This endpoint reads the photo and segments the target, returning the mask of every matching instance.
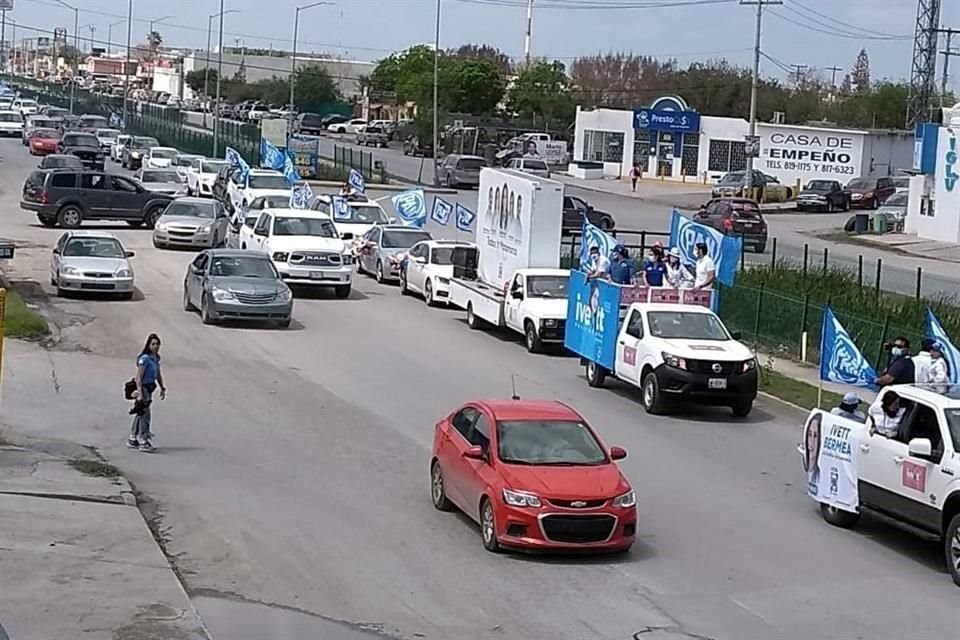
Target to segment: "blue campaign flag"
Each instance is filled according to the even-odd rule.
[[[473,223],[476,217],[476,214],[458,202],[456,205],[456,220],[457,228],[461,231],[471,231]]]
[[[225,150],[225,161],[232,167],[239,168],[241,183],[245,183],[249,174],[250,167],[236,149],[228,146]]]
[[[596,279],[587,280],[586,275],[578,271],[571,271],[568,288],[569,295],[568,300],[564,344],[567,349],[602,366],[609,370],[613,370],[616,351],[617,334],[619,330],[620,287],[603,280]]]
[[[441,198],[435,196],[431,213],[431,219],[435,222],[444,226],[448,224],[450,216],[453,210],[453,205]]]
[[[260,152],[260,165],[264,168],[280,171],[284,169],[285,160],[288,156],[263,136],[261,137]]]
[[[115,127],[119,125],[121,120],[120,115],[115,112],[111,112],[109,121],[111,126]]]
[[[696,222],[684,216],[675,209],[672,215],[669,244],[680,249],[682,264],[696,264],[695,244],[702,242],[706,244],[708,253],[715,263],[716,269],[716,278],[722,283],[728,286],[733,286],[737,267],[743,249],[742,238],[735,236],[728,236],[708,226]]]
[[[333,217],[335,221],[347,221],[351,220],[353,216],[353,212],[346,198],[339,196],[331,196],[331,202],[333,213]]]
[[[409,226],[422,228],[426,223],[427,215],[424,192],[422,189],[411,189],[398,194],[391,198],[392,202],[397,213],[403,223]]]
[[[309,184],[305,182],[296,184],[291,188],[290,207],[296,209],[306,209],[313,197],[313,193]]]
[[[617,245],[617,239],[589,222],[586,216],[583,216],[582,223],[582,233],[579,259],[580,271],[587,271],[591,261],[589,254],[590,249],[594,246],[599,247],[600,255],[609,257],[613,252],[614,247]]]
[[[366,188],[364,176],[357,169],[351,169],[348,175],[348,184],[358,193],[365,193]]]
[[[932,310],[928,306],[926,317],[926,336],[940,345],[943,356],[946,360],[948,365],[948,369],[949,379],[952,384],[956,384],[960,383],[960,352],[953,344],[944,328]]]
[[[291,186],[300,180],[300,176],[291,157],[283,153],[283,165],[281,170],[286,180]]]
[[[824,307],[820,352],[820,380],[862,387],[873,387],[877,376],[873,367],[863,355],[847,332],[842,326],[829,306]]]

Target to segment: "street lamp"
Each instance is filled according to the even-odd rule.
[[[79,28],[84,29],[88,29],[90,32],[90,52],[92,56],[93,51],[95,34],[96,30],[96,25],[93,23],[89,23]]]
[[[74,11],[74,52],[73,75],[71,80],[70,101],[69,108],[71,115],[74,112],[75,88],[78,72],[78,65],[77,56],[79,53],[79,9],[61,0],[54,0],[57,4]]]
[[[218,59],[215,106],[216,110],[214,114],[213,147],[213,157],[218,157],[220,113],[219,106],[221,95],[222,63],[223,43],[223,20],[225,12],[224,5],[224,0],[220,0],[220,4],[218,32]]]
[[[154,32],[154,25],[174,17],[176,16],[168,15],[163,17],[155,19],[149,21],[149,31],[148,36]]]
[[[208,109],[203,111],[203,118],[202,127],[207,128],[207,111],[209,110],[209,92],[208,87],[209,77],[211,36],[212,26],[212,20],[217,17],[223,15],[227,15],[233,13],[239,13],[239,10],[230,9],[219,13],[211,14],[208,18],[207,43],[206,50],[206,59],[204,81],[204,97],[207,101],[208,105]],[[214,108],[219,110],[219,104],[215,104]],[[219,80],[219,72],[218,77]]]
[[[289,108],[292,114],[294,107],[294,99],[296,76],[296,64],[299,16],[301,11],[320,6],[330,6],[334,3],[323,1],[319,1],[296,7],[295,14],[295,19],[293,37],[293,45],[291,62],[290,89]]]
[[[108,25],[108,43],[107,52],[109,56],[112,52],[112,28],[117,25],[124,23],[127,20],[119,20],[115,22]]]

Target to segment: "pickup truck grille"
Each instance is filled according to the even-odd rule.
[[[294,252],[290,255],[289,262],[290,264],[302,266],[329,266],[340,267],[343,262],[341,254],[330,252]]]
[[[694,360],[688,359],[686,362],[689,371],[693,373],[709,374],[714,375],[732,375],[735,370],[736,362],[720,362],[708,360]]]

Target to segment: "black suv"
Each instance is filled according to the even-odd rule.
[[[596,210],[584,200],[578,197],[564,195],[563,202],[562,233],[566,235],[573,231],[579,232],[582,228],[582,220],[585,215],[591,224],[608,231],[615,229],[615,219],[608,213]]]
[[[96,136],[90,133],[78,132],[66,132],[57,146],[57,154],[72,155],[77,156],[82,162],[84,166],[93,169],[104,170],[105,155]]]
[[[39,221],[46,227],[78,228],[84,220],[122,220],[135,227],[144,224],[152,228],[173,197],[148,191],[136,181],[124,176],[97,171],[60,170],[35,170],[25,181],[20,205],[22,209],[36,212]]]

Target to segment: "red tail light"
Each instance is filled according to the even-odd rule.
[[[48,204],[48,193],[46,189],[45,189],[41,191],[40,196],[40,203],[43,204]]]

